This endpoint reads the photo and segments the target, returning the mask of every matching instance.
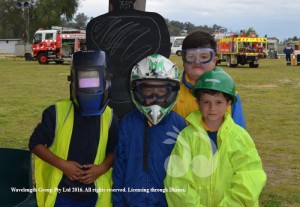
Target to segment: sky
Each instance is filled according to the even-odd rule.
[[[170,20],[182,22],[189,22],[197,26],[201,26],[206,25],[210,27],[215,24],[226,28],[230,32],[238,32],[241,30],[246,30],[251,27],[257,32],[259,36],[277,37],[281,41],[295,36],[300,37],[300,2],[297,0],[147,0],[146,5],[146,11],[159,13],[162,16]],[[96,17],[108,12],[108,0],[81,0],[81,4],[78,9],[78,13],[83,13],[89,17]]]

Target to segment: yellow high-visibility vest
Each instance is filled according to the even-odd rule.
[[[57,189],[63,175],[62,171],[36,157],[35,162],[35,177],[37,193],[36,195],[38,206],[42,207],[46,206],[49,207],[54,206],[57,195]],[[61,158],[67,161],[68,152],[73,128],[74,118],[74,108],[73,103],[69,100],[64,100],[56,103],[56,124],[55,137],[52,144],[49,148],[49,150]],[[112,110],[107,106],[101,117],[100,126],[100,134],[98,147],[94,164],[99,165],[105,160],[108,135],[109,128],[111,123],[112,115]],[[111,194],[110,190],[112,187],[112,168],[97,179],[94,184],[98,192],[98,198],[96,206],[112,206],[111,201]]]

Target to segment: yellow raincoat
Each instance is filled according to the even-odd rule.
[[[190,124],[179,135],[169,160],[167,174],[164,182],[167,190],[166,196],[169,207],[174,207],[178,206],[185,207],[259,207],[258,199],[263,187],[266,182],[266,175],[262,167],[261,160],[256,149],[253,141],[247,132],[242,128],[236,124],[228,113],[225,114],[225,119],[218,132],[217,137],[217,151],[213,153],[214,144],[210,140],[207,133],[202,125],[200,120],[202,119],[200,111],[193,111],[186,119]]]

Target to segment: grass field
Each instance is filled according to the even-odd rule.
[[[219,65],[233,77],[236,82],[238,91],[241,97],[245,115],[247,128],[254,141],[261,156],[268,180],[261,196],[261,206],[270,207],[300,207],[300,201],[300,89],[300,66],[286,66],[283,59],[266,59],[261,61],[259,68],[255,69],[244,66],[236,68],[229,68],[224,65]],[[9,59],[1,58],[0,63],[0,146],[12,148],[27,149],[28,139],[36,125],[40,120],[44,108],[61,99],[69,97],[69,84],[66,80],[70,70],[70,65],[40,65],[36,62],[26,62],[21,59]],[[171,55],[171,60],[177,63],[182,70],[182,63],[179,57]]]

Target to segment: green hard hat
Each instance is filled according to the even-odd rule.
[[[231,96],[233,101],[233,105],[236,101],[236,95],[235,97],[236,91],[236,87],[234,82],[231,76],[222,69],[217,67],[212,70],[210,70],[206,72],[200,76],[192,90],[192,94],[196,97],[197,97],[198,91],[201,89],[209,89],[222,92],[227,94]]]

